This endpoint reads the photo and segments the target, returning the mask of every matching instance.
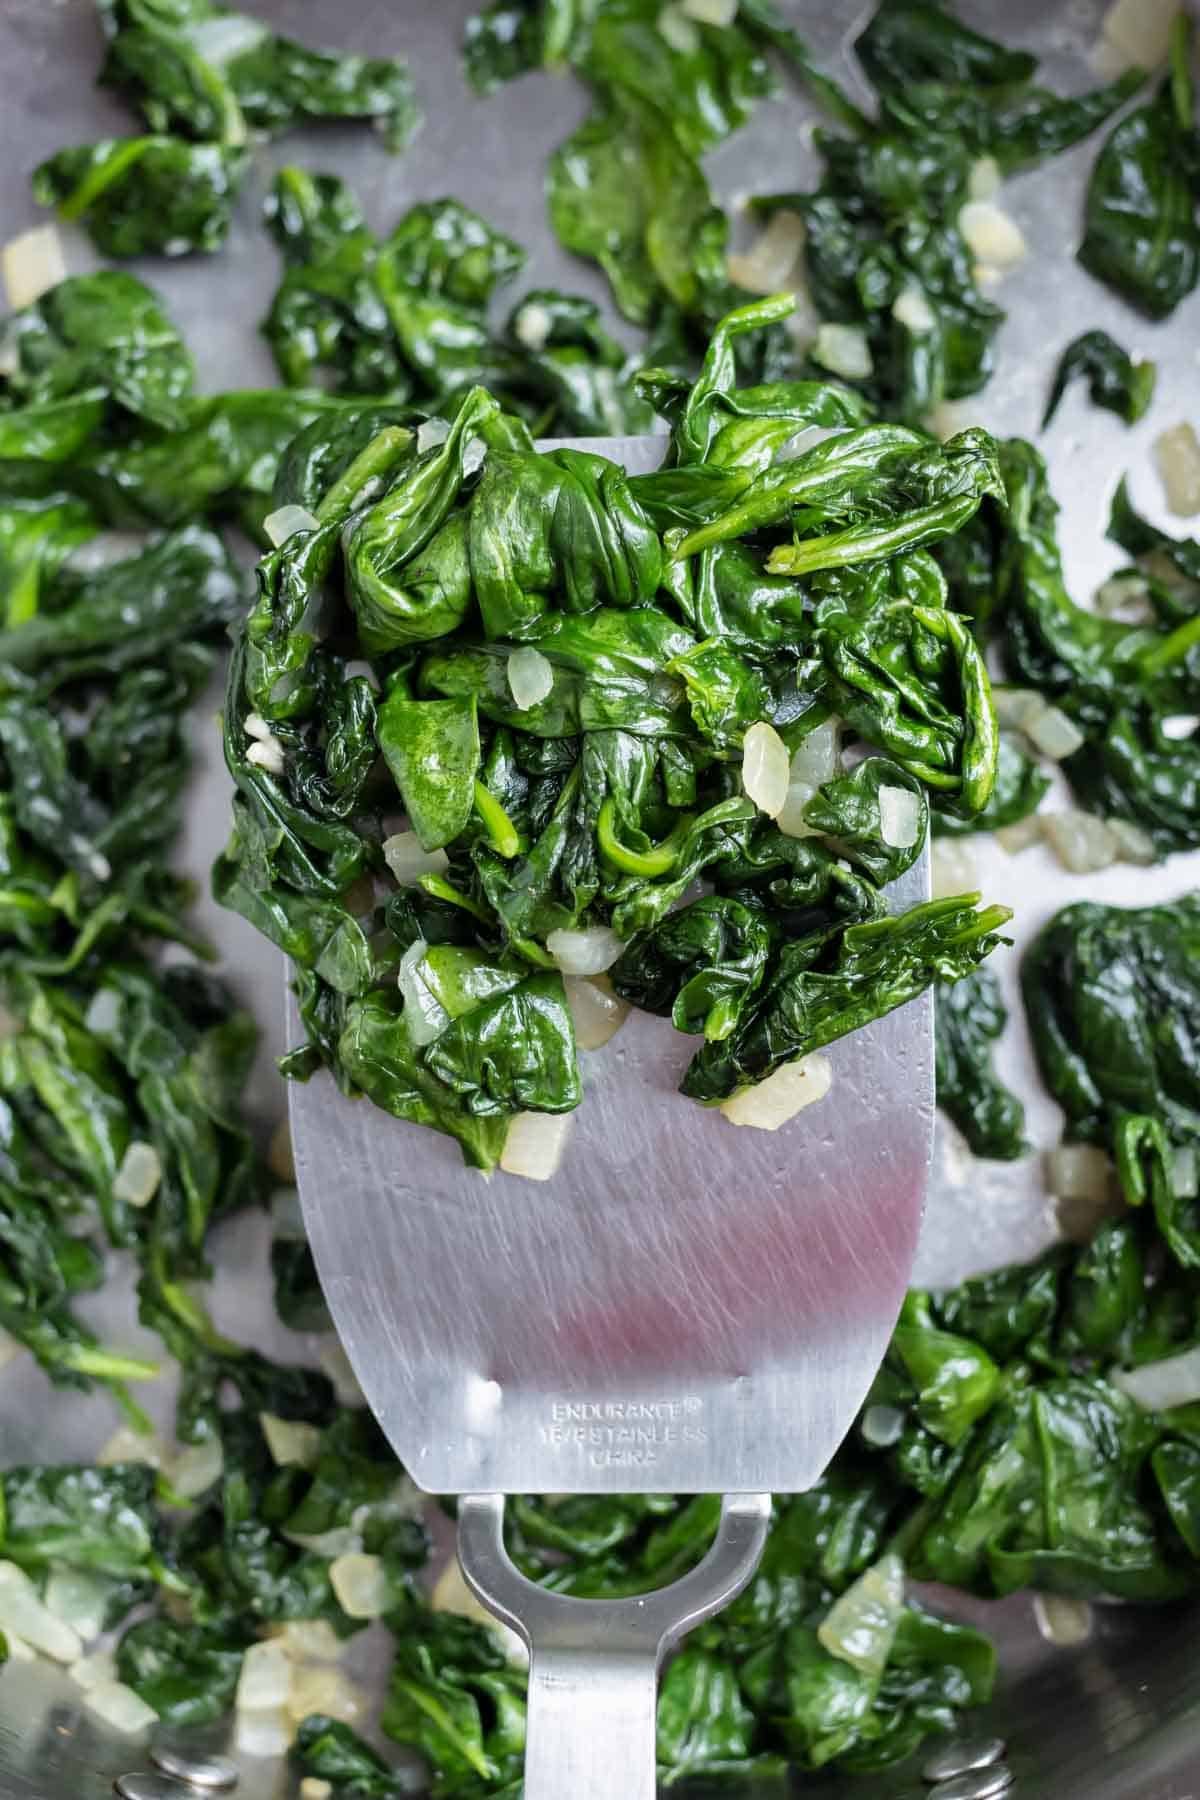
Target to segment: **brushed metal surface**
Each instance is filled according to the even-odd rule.
[[[454,192],[530,246],[529,284],[555,283],[604,298],[603,282],[556,247],[546,228],[541,176],[546,157],[582,116],[586,102],[574,81],[531,77],[479,104],[461,82],[455,44],[473,0],[252,0],[253,10],[283,30],[370,53],[400,49],[411,56],[427,124],[402,160],[387,158],[369,133],[337,129],[291,137],[262,150],[225,259],[141,264],[194,345],[205,389],[273,382],[270,360],[255,330],[278,277],[277,259],[257,221],[257,203],[273,168],[290,159],[337,171],[354,182],[373,225],[384,229],[412,202]],[[1081,600],[1122,558],[1103,536],[1109,493],[1127,468],[1137,505],[1172,530],[1148,452],[1156,434],[1197,409],[1200,303],[1195,295],[1164,325],[1145,322],[1075,264],[1083,187],[1095,150],[1093,142],[1006,184],[1002,197],[1031,247],[997,292],[1009,315],[999,337],[997,374],[966,418],[1035,438],[1048,379],[1065,342],[1097,325],[1160,367],[1156,403],[1132,430],[1072,392],[1042,443],[1050,458],[1069,586]],[[1098,1609],[1095,1637],[1079,1650],[1059,1651],[1040,1638],[1027,1596],[986,1603],[942,1590],[930,1596],[942,1612],[980,1624],[999,1644],[1001,1691],[978,1728],[1005,1737],[1020,1800],[1200,1800],[1200,1610]],[[94,83],[102,49],[92,0],[0,0],[0,239],[45,218],[29,197],[29,170],[63,144],[131,130],[129,111]],[[1055,1234],[1039,1154],[1058,1138],[1061,1118],[1034,1075],[1016,993],[1017,951],[993,959],[1015,1014],[998,1061],[1027,1104],[1034,1154],[1013,1165],[968,1165],[941,1120],[916,1274],[932,1284],[1035,1252]],[[4,1800],[111,1800],[113,1775],[133,1767],[128,1745],[81,1714],[78,1691],[57,1668],[11,1664],[0,1675],[0,1797]],[[207,898],[207,869],[226,832],[229,797],[213,715],[221,700],[216,686],[196,713],[192,736],[197,772],[180,861],[199,886],[198,919],[264,1034],[250,1106],[266,1122],[282,1110],[273,1062],[285,1039],[276,960],[254,931]],[[1056,907],[1086,896],[1114,904],[1148,904],[1200,884],[1200,857],[1180,857],[1150,871],[1117,867],[1092,877],[1067,877],[1042,848],[1012,859],[987,841],[976,848],[979,886],[1018,908],[1012,931],[1019,948]],[[24,1358],[6,1368],[0,1388],[0,1460],[91,1458],[117,1422],[107,1397],[61,1396]],[[1106,0],[958,0],[960,15],[1040,54],[1047,83],[1077,92],[1096,80],[1090,62]],[[817,173],[805,101],[792,90],[768,104],[708,162],[715,190],[726,203],[746,193],[808,187]],[[217,1232],[216,1322],[271,1354],[301,1359],[316,1346],[281,1327],[269,1305],[268,1224],[245,1215]],[[780,0],[826,66],[855,76],[842,53],[870,9],[869,0]],[[106,1339],[153,1356],[158,1341],[135,1325],[129,1267],[119,1257],[106,1290],[85,1304],[89,1319]],[[803,1779],[804,1800],[917,1800],[928,1792],[912,1767],[854,1781],[819,1775]],[[298,1786],[290,1771],[237,1754],[244,1800],[288,1800]],[[139,1395],[165,1426],[173,1405],[170,1381]],[[94,266],[87,245],[68,233],[72,269]],[[736,1800],[758,1800],[751,1782]],[[227,1748],[220,1730],[203,1742]]]
[[[635,1010],[609,1045],[581,1056],[584,1090],[557,1174],[547,1183],[466,1168],[453,1141],[344,1096],[326,1074],[289,1091],[292,1138],[304,1218],[328,1303],[365,1395],[415,1481],[429,1491],[801,1491],[819,1476],[854,1418],[883,1354],[911,1273],[929,1168],[933,1118],[932,1001],[928,995],[825,1051],[834,1069],[831,1093],[774,1133],[739,1127],[677,1094],[678,1081],[698,1042]],[[662,440],[591,440],[639,473],[661,461]],[[894,911],[928,896],[929,851],[888,894]]]

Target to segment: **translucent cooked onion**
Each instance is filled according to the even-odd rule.
[[[513,1667],[527,1667],[529,1662],[528,1649],[515,1631],[496,1620],[481,1603],[467,1585],[456,1557],[451,1556],[435,1584],[430,1597],[431,1610],[466,1618],[484,1626],[502,1641],[507,1659]]]
[[[97,1466],[106,1467],[124,1463],[141,1463],[156,1469],[162,1466],[164,1458],[164,1448],[160,1440],[152,1433],[141,1433],[123,1425],[116,1429],[102,1447],[95,1459]]]
[[[299,1800],[333,1800],[334,1788],[330,1782],[322,1778],[310,1776],[306,1776],[301,1780],[298,1791]]]
[[[1180,1145],[1173,1148],[1170,1181],[1171,1194],[1178,1199],[1195,1199],[1200,1192],[1200,1164],[1195,1147],[1190,1145]]]
[[[1118,859],[1119,847],[1116,839],[1103,820],[1075,808],[1039,815],[1043,836],[1065,869],[1072,873],[1081,874],[1098,872],[1110,866]]]
[[[294,1725],[313,1714],[322,1714],[348,1724],[354,1723],[367,1710],[363,1692],[339,1669],[326,1663],[309,1664],[294,1664],[286,1709]]]
[[[1143,609],[1150,591],[1148,577],[1139,570],[1123,570],[1108,578],[1096,591],[1093,601],[1095,611],[1104,617],[1111,617],[1131,607]]]
[[[889,1405],[875,1404],[864,1409],[860,1428],[863,1439],[873,1447],[882,1448],[889,1447],[897,1442],[903,1431],[906,1415],[902,1408]]]
[[[574,1028],[577,1047],[587,1052],[603,1047],[621,1027],[630,1009],[628,1003],[618,997],[602,976],[594,978],[567,976],[563,982]]]
[[[878,1680],[885,1668],[904,1609],[905,1601],[904,1565],[899,1556],[891,1552],[869,1567],[835,1602],[817,1628],[817,1636],[823,1647],[832,1655],[849,1664],[871,1679]]]
[[[744,1089],[721,1104],[720,1111],[732,1124],[771,1131],[778,1129],[806,1107],[822,1099],[832,1086],[832,1069],[827,1059],[819,1054],[813,1054],[782,1066],[754,1087]]]
[[[1160,859],[1151,835],[1133,822],[1116,818],[1107,818],[1105,823],[1110,833],[1116,841],[1120,860],[1139,866],[1151,866]]]
[[[116,1656],[109,1650],[100,1650],[83,1657],[68,1667],[67,1674],[80,1688],[91,1689],[103,1682],[111,1683],[117,1680]]]
[[[439,417],[431,417],[420,424],[417,430],[415,447],[418,455],[439,447],[447,440],[450,430],[449,421]]]
[[[392,1599],[392,1590],[382,1558],[358,1552],[336,1558],[329,1566],[329,1580],[339,1604],[350,1618],[364,1620],[377,1618],[387,1611]]]
[[[409,830],[397,833],[384,840],[382,847],[384,858],[393,876],[401,886],[412,885],[424,874],[442,874],[449,868],[449,859],[444,849],[425,851],[416,833]]]
[[[238,1712],[262,1712],[286,1706],[291,1680],[291,1664],[283,1647],[277,1639],[269,1639],[249,1645],[243,1660],[236,1692],[235,1705]]]
[[[767,295],[783,291],[794,285],[797,265],[804,246],[805,232],[802,216],[788,209],[782,208],[775,213],[749,250],[743,253],[731,253],[727,258],[727,270],[732,281],[752,293]]]
[[[918,842],[921,812],[918,795],[907,789],[882,785],[879,790],[880,832],[883,843],[896,848],[911,848]]]
[[[219,1438],[215,1436],[198,1444],[182,1446],[168,1462],[164,1472],[172,1488],[183,1499],[194,1499],[207,1492],[222,1476],[224,1465],[223,1447]]]
[[[315,1468],[320,1454],[321,1433],[318,1427],[306,1423],[286,1420],[269,1412],[261,1412],[259,1422],[272,1459],[279,1467],[296,1466],[306,1469]]]
[[[1063,1144],[1047,1153],[1045,1161],[1046,1184],[1050,1193],[1059,1199],[1082,1199],[1104,1201],[1108,1199],[1115,1180],[1115,1168],[1108,1154],[1098,1146],[1086,1144]]]
[[[1004,269],[1022,260],[1027,253],[1026,241],[1014,220],[991,200],[968,200],[959,211],[958,220],[959,230],[972,253],[984,264],[996,269]]]
[[[290,1659],[301,1662],[334,1663],[341,1658],[345,1645],[328,1621],[319,1619],[288,1621],[274,1630],[271,1635],[282,1647]]]
[[[1105,72],[1116,73],[1135,65],[1148,69],[1158,68],[1167,58],[1171,24],[1179,9],[1179,0],[1114,0],[1102,23],[1102,45],[1110,53],[1102,60]]]
[[[1007,854],[1016,854],[1041,841],[1041,827],[1037,814],[1032,814],[1007,826],[998,828],[993,836]]]
[[[976,159],[971,163],[968,173],[967,191],[969,199],[973,201],[984,201],[991,200],[999,190],[1002,180],[1001,172],[997,160],[992,156],[986,155]]]
[[[282,742],[272,733],[266,738],[251,744],[246,753],[246,761],[251,765],[257,767],[274,776],[280,776],[284,773],[285,763],[285,754]]]
[[[977,891],[979,886],[977,865],[970,840],[938,839],[932,845],[931,860],[932,892],[933,898],[946,898]]]
[[[53,223],[32,228],[7,242],[0,253],[0,263],[9,306],[14,312],[33,304],[67,277],[67,266],[61,237]]]
[[[103,1680],[84,1690],[84,1708],[93,1716],[117,1732],[132,1736],[144,1732],[158,1723],[158,1714],[133,1689],[116,1680]]]
[[[111,988],[103,987],[96,991],[85,1013],[84,1022],[85,1028],[91,1033],[102,1036],[112,1033],[117,1027],[121,1014],[121,1002],[117,993]]]
[[[1161,722],[1162,735],[1173,741],[1180,741],[1194,734],[1200,724],[1200,716],[1192,714],[1167,715]]]
[[[289,1123],[286,1118],[279,1120],[272,1131],[267,1154],[267,1163],[272,1174],[283,1183],[294,1184],[296,1174]]]
[[[45,1583],[44,1602],[47,1610],[64,1623],[73,1628],[86,1643],[99,1636],[104,1628],[106,1613],[113,1594],[114,1583],[110,1578],[78,1569],[60,1568],[52,1571]]]
[[[874,365],[867,337],[861,329],[850,325],[824,322],[820,325],[811,352],[813,359],[830,372],[848,379],[863,379],[871,375]]]
[[[809,784],[814,790],[839,773],[841,765],[839,719],[830,718],[810,732],[800,743],[791,758],[789,777],[790,782]]]
[[[35,1650],[57,1662],[71,1665],[81,1658],[84,1646],[79,1633],[70,1625],[55,1616],[43,1602],[29,1578],[17,1565],[3,1560],[0,1564],[0,1632],[14,1634]]]
[[[266,516],[263,522],[264,532],[275,547],[280,547],[297,531],[311,532],[320,529],[320,521],[304,507],[294,504],[288,504]]]
[[[1035,690],[998,685],[992,689],[993,704],[998,724],[1028,732],[1032,724],[1047,708],[1047,703],[1042,695]]]
[[[1050,760],[1061,761],[1073,754],[1085,743],[1085,737],[1072,720],[1057,707],[1047,706],[1037,715],[1026,729],[1028,737],[1038,751]]]
[[[521,711],[527,710],[545,699],[553,691],[553,666],[540,651],[530,646],[514,648],[509,654],[506,667],[508,685],[515,705]]]
[[[271,727],[261,715],[256,712],[251,712],[244,717],[243,728],[246,734],[254,740],[263,741],[270,739],[273,735]]]
[[[234,1747],[241,1753],[251,1757],[273,1760],[284,1756],[290,1747],[294,1729],[290,1716],[283,1707],[268,1709],[239,1710],[235,1718]]]
[[[624,941],[605,925],[580,929],[561,929],[550,932],[546,939],[546,946],[558,967],[565,975],[586,976],[602,974],[614,965],[624,951]]]
[[[550,1114],[538,1112],[522,1112],[515,1115],[509,1125],[500,1161],[500,1168],[507,1173],[539,1181],[549,1181],[558,1169],[570,1129],[571,1114]]]
[[[658,30],[671,48],[683,55],[693,55],[700,49],[700,39],[695,23],[686,16],[678,0],[669,0],[658,13]]]
[[[1154,441],[1153,449],[1168,508],[1175,516],[1190,517],[1200,512],[1200,441],[1191,422],[1182,422],[1160,434]]]
[[[923,291],[917,286],[905,287],[892,305],[892,314],[896,321],[915,333],[924,333],[932,329],[936,323],[936,315]]]
[[[152,1144],[135,1139],[128,1146],[117,1171],[112,1190],[114,1198],[138,1209],[147,1206],[153,1198],[161,1182],[162,1168],[158,1152]]]
[[[1200,1400],[1200,1346],[1195,1346],[1177,1355],[1130,1370],[1115,1370],[1110,1375],[1109,1380],[1145,1411],[1165,1411]]]
[[[1038,1631],[1046,1641],[1060,1648],[1074,1647],[1086,1642],[1092,1635],[1094,1619],[1093,1608],[1088,1601],[1057,1593],[1035,1593],[1033,1599],[1033,1612]]]
[[[549,309],[537,302],[531,301],[520,307],[515,317],[514,326],[515,335],[522,344],[533,353],[537,354],[544,350],[552,330],[553,320]]]
[[[327,1532],[310,1534],[284,1531],[283,1535],[291,1542],[331,1562],[338,1557],[357,1553],[362,1550],[362,1533],[352,1525],[332,1527]]]
[[[785,802],[775,821],[782,833],[788,837],[801,838],[820,835],[814,828],[808,825],[805,819],[805,809],[817,790],[809,784],[790,781]]]
[[[787,801],[790,778],[790,760],[786,746],[772,725],[761,721],[748,728],[743,741],[742,782],[745,793],[758,808],[770,817],[777,818]]]

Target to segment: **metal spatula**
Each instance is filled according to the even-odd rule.
[[[548,1184],[467,1169],[454,1142],[340,1095],[328,1075],[291,1089],[291,1127],[304,1217],[330,1310],[368,1401],[408,1471],[429,1492],[462,1494],[458,1547],[466,1580],[494,1614],[519,1632],[531,1649],[526,1800],[654,1800],[656,1674],[666,1648],[736,1595],[752,1575],[767,1534],[770,1490],[803,1491],[820,1476],[858,1410],[888,1343],[915,1252],[933,1138],[932,1000],[928,995],[832,1047],[833,1090],[776,1133],[737,1127],[675,1091],[696,1044],[665,1021],[635,1012],[605,1049],[583,1057],[585,1089],[558,1173]],[[589,1602],[549,1593],[524,1578],[507,1558],[501,1535],[506,1492],[723,1492],[721,1524],[709,1556],[687,1577],[647,1598]],[[635,471],[657,465],[663,440],[587,440]],[[928,852],[889,893],[897,911],[928,897]]]

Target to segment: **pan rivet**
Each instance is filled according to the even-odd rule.
[[[938,1784],[929,1790],[928,1800],[994,1800],[1008,1791],[1014,1780],[1011,1770],[1001,1762],[986,1769],[966,1772]]]
[[[1006,1747],[1001,1738],[956,1738],[941,1745],[932,1751],[925,1761],[922,1770],[923,1778],[931,1784],[971,1772],[989,1768],[1000,1760]]]
[[[181,1781],[210,1790],[223,1790],[236,1786],[239,1778],[235,1764],[227,1757],[199,1752],[164,1743],[156,1743],[150,1747],[150,1757],[160,1771]]]

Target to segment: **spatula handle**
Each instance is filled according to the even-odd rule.
[[[672,1585],[644,1596],[618,1600],[585,1600],[550,1592],[525,1578],[510,1561],[503,1543],[503,1495],[479,1495],[460,1501],[458,1549],[465,1580],[484,1605],[525,1640],[531,1655],[524,1796],[532,1800],[655,1800],[657,1675],[664,1654],[689,1630],[714,1614],[737,1595],[753,1575],[765,1544],[770,1514],[769,1495],[725,1496],[717,1535],[703,1562]]]

